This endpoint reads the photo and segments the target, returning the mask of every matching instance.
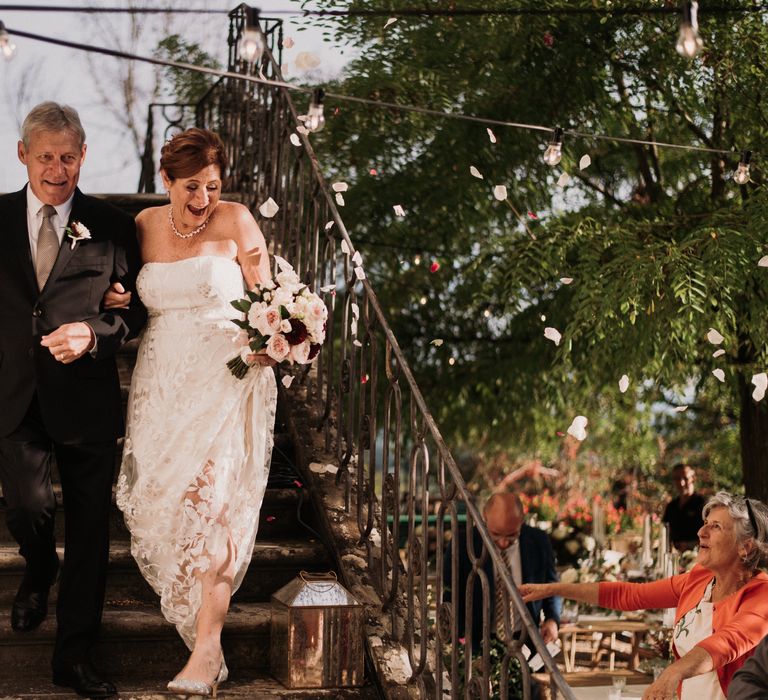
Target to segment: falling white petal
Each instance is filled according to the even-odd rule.
[[[725,350],[721,348],[721,349],[716,350],[712,355],[713,359],[721,356],[725,354]]]
[[[764,255],[758,262],[758,266],[761,267],[768,267],[768,255]]]
[[[493,131],[489,128],[487,128],[487,132],[490,142],[494,144],[497,143],[497,139]]]
[[[352,260],[355,264],[359,266],[362,265],[362,257],[359,251],[355,251],[354,256],[353,254]]]
[[[558,280],[563,284],[565,285],[569,285],[573,282],[573,278],[567,277],[563,277]]]
[[[569,427],[566,432],[581,442],[587,437],[586,428],[589,420],[583,416],[576,416]]]
[[[682,405],[684,406],[678,406],[674,407],[673,411],[676,412],[681,413],[686,411],[688,407],[687,405]]]
[[[719,368],[716,369],[712,371],[712,373],[720,382],[724,382],[725,380],[725,375],[723,370]]]
[[[271,218],[275,216],[279,209],[279,207],[271,197],[259,207],[259,213],[266,218]]]
[[[752,376],[751,382],[755,387],[752,396],[755,401],[760,401],[763,399],[768,388],[768,375],[764,372]]]
[[[385,29],[397,21],[397,17],[390,17],[386,22],[384,26],[384,30]]]
[[[356,339],[353,341],[353,345],[357,347],[363,347],[363,343]]]
[[[346,240],[342,238],[341,241],[341,251],[347,255],[351,255],[351,251],[348,244]]]
[[[353,302],[350,306],[352,314],[355,319],[359,319],[360,313],[359,305]]]
[[[431,341],[431,345],[432,345],[436,347],[440,347],[443,343],[444,342],[443,339],[435,339]]]
[[[579,165],[580,170],[584,170],[585,169],[591,165],[591,159],[589,155],[585,154],[580,158]]]
[[[470,166],[470,174],[475,177],[479,179],[484,179],[483,176],[475,166]]]
[[[292,144],[297,147],[301,146],[301,141],[299,137],[296,133],[292,133],[289,138]]]
[[[291,375],[284,375],[281,380],[281,382],[286,389],[290,387],[294,379],[295,378]]]
[[[304,126],[300,125],[296,127],[296,131],[301,134],[306,136],[310,133],[308,129]]]
[[[507,191],[506,186],[502,185],[498,185],[494,187],[493,192],[494,196],[497,200],[502,201],[507,198]]]
[[[355,267],[354,270],[356,276],[358,280],[364,280],[366,276],[364,271],[362,267]]]
[[[357,331],[358,323],[357,319],[353,317],[351,321],[350,322],[350,331],[352,336],[356,336],[357,335]]]
[[[283,40],[283,48],[288,49],[294,48],[293,47],[295,43],[293,38],[291,37],[285,37]]]
[[[546,322],[546,315],[542,314],[541,313],[540,318],[541,322]]]
[[[723,342],[724,338],[718,331],[713,328],[710,328],[707,334],[707,341],[714,345],[718,345]]]
[[[320,65],[321,61],[319,57],[310,52],[301,52],[296,56],[295,63],[296,67],[301,70],[310,70],[315,68]]]
[[[340,206],[345,206],[345,201],[341,192],[337,192],[335,195],[335,199],[336,203]]]
[[[558,346],[562,337],[560,332],[556,329],[552,327],[545,327],[544,334],[545,338],[554,342],[556,346]]]
[[[335,222],[332,220],[325,223],[324,229],[325,231],[329,231],[333,226]]]
[[[557,184],[558,186],[563,187],[567,185],[570,181],[570,177],[567,173],[563,172],[558,179]]]
[[[274,255],[274,259],[278,266],[281,272],[293,271],[294,269],[292,265],[286,260],[280,256]]]
[[[629,377],[625,374],[619,379],[619,388],[621,393],[625,393],[629,386]]]
[[[345,182],[338,182],[332,184],[332,188],[334,192],[346,192],[348,189],[348,184]]]
[[[393,209],[396,215],[396,216],[403,217],[405,216],[405,212],[402,206],[398,204],[397,205],[393,205]]]
[[[335,284],[330,284],[322,287],[320,287],[320,291],[324,293],[327,293],[331,291],[335,290],[336,286]]]

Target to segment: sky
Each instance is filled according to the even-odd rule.
[[[81,190],[91,193],[133,192],[137,190],[140,168],[135,146],[128,133],[106,105],[110,101],[115,102],[120,83],[116,75],[127,70],[128,61],[55,46],[26,38],[11,37],[17,48],[15,57],[9,62],[0,60],[0,152],[5,156],[0,174],[0,192],[18,190],[26,181],[26,171],[15,155],[21,121],[30,108],[44,100],[53,100],[73,106],[78,110],[86,132],[88,149],[80,180]],[[88,15],[80,13],[22,11],[0,11],[0,18],[8,28],[151,56],[158,40],[170,32],[199,43],[226,66],[227,15],[176,15],[169,28],[163,15],[142,16],[137,40],[131,41],[131,21],[128,15]],[[300,17],[283,16],[285,35],[295,39],[295,47],[284,52],[283,61],[289,64],[288,77],[303,77],[291,64],[292,57],[301,51],[313,52],[322,62],[312,77],[327,78],[338,75],[348,59],[323,40],[320,30],[296,31]],[[138,114],[143,124],[151,96],[152,66],[132,62],[140,90]],[[40,5],[114,7],[129,4],[123,0],[28,0],[27,6]],[[232,0],[188,0],[183,3],[176,0],[178,7],[230,10],[240,4]],[[262,0],[256,4],[267,18],[271,9],[301,9],[298,0]],[[133,0],[133,6],[156,7],[160,4],[152,0]]]

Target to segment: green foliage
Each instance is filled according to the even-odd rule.
[[[314,139],[323,164],[352,185],[343,214],[355,242],[364,253],[369,276],[449,443],[533,451],[543,457],[557,453],[556,431],[563,431],[577,413],[590,416],[590,448],[602,450],[614,465],[640,461],[648,473],[656,467],[658,429],[675,442],[676,423],[652,418],[684,400],[698,406],[700,394],[728,420],[722,431],[700,432],[701,450],[721,470],[715,481],[734,483],[741,395],[754,373],[768,369],[767,272],[756,263],[768,250],[768,203],[761,160],[752,163],[752,184],[739,188],[729,179],[741,148],[759,149],[768,136],[768,111],[761,97],[767,87],[768,28],[759,14],[710,16],[701,26],[706,50],[695,62],[680,58],[674,50],[677,16],[557,15],[557,7],[594,7],[592,0],[540,3],[536,7],[554,9],[552,16],[403,17],[384,30],[384,18],[323,18],[329,40],[359,53],[333,91],[438,110],[617,136],[700,146],[734,152],[728,155],[649,147],[589,137],[566,136],[562,164],[552,170],[540,159],[549,134],[493,125],[497,143],[491,143],[485,125],[397,110],[328,103],[328,127]],[[393,10],[413,5],[405,0],[356,0],[343,7]],[[712,326],[725,336],[723,357],[715,358],[705,335]],[[542,337],[545,325],[563,332],[558,348]],[[632,390],[621,396],[615,384],[624,373],[630,376]],[[462,3],[462,7],[510,7],[499,1]],[[496,202],[491,189],[505,184],[509,198]],[[720,385],[710,371],[724,368],[726,381]],[[578,162],[587,153],[592,165],[580,171]],[[570,184],[556,185],[562,171],[570,175]],[[406,209],[404,219],[393,215],[395,203]],[[438,273],[428,272],[433,259],[442,265]],[[473,164],[485,179],[469,175]],[[702,417],[692,408],[691,422]]]
[[[196,104],[205,94],[213,84],[215,77],[204,74],[167,66],[163,72],[169,87],[167,96],[184,104]],[[197,44],[184,40],[178,33],[166,37],[159,42],[154,53],[157,58],[193,64],[198,66],[210,68],[220,68],[220,64]]]

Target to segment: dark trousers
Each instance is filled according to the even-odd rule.
[[[56,503],[51,483],[51,461],[55,456],[61,480],[65,520],[65,559],[59,584],[57,611],[57,633],[53,659],[54,668],[86,661],[99,630],[104,600],[109,549],[109,518],[116,446],[114,441],[93,443],[63,444],[50,439],[35,396],[21,425],[11,434],[0,440],[0,480],[7,505],[7,524],[27,565],[25,579],[33,585],[43,586],[51,581],[55,552],[54,522]]]

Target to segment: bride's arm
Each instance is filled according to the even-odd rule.
[[[236,238],[238,249],[237,260],[242,270],[248,288],[252,288],[257,283],[264,283],[272,279],[267,248],[264,237],[258,225],[251,214],[245,206],[237,205],[235,221]]]

